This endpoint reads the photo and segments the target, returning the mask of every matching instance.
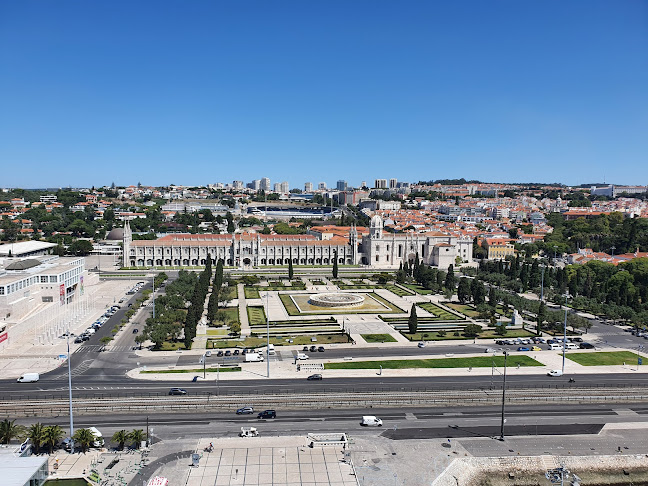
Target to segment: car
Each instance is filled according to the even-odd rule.
[[[78,344],[83,342],[84,341],[80,336],[75,338],[74,343],[77,343]]]
[[[187,391],[185,389],[177,388],[171,388],[168,394],[171,395],[187,395]]]
[[[205,353],[206,358],[207,357],[211,357],[212,353],[212,351],[211,350],[207,350]]]
[[[545,343],[545,339],[541,337],[538,337],[537,339],[537,343]]]
[[[321,374],[315,374],[308,376],[307,380],[312,381],[318,380],[322,380],[323,378]]]
[[[418,344],[418,348],[422,348],[425,347],[426,343],[425,345],[425,342],[419,342]]]
[[[571,342],[578,343],[584,342],[583,341],[583,339],[579,337],[573,337],[575,338],[570,338]]]
[[[217,352],[217,356],[219,357],[222,357],[224,354],[222,350],[220,350]]]
[[[325,352],[325,350],[324,346],[319,346],[318,348],[318,352]]]
[[[225,352],[225,356],[231,356],[231,354],[232,354],[230,350],[226,350]]]
[[[240,354],[240,350],[238,349],[236,349],[233,351],[233,355],[236,356]]]
[[[517,351],[530,351],[531,349],[529,347],[521,346],[517,348]]]
[[[236,414],[238,415],[245,414],[250,414],[254,413],[254,408],[251,406],[246,406],[236,410]]]
[[[492,353],[496,353],[498,351],[494,348],[486,348],[485,351],[485,353],[492,354]]]
[[[90,338],[90,336],[86,334],[80,336],[83,342],[84,341],[88,341]]]
[[[308,346],[304,346],[302,350],[303,352],[307,352],[309,351],[309,347]]]
[[[596,347],[590,343],[584,342],[580,344],[580,349],[593,349]]]
[[[132,331],[133,334],[137,334],[139,332],[137,328],[134,328]]]
[[[314,346],[310,346],[310,352],[317,352],[317,346],[316,346],[312,345]]]
[[[542,349],[540,347],[536,346],[532,346],[531,349],[531,351],[541,351]]]
[[[241,355],[245,355],[249,352],[248,348],[246,348],[241,351]]]
[[[558,377],[563,376],[563,374],[562,370],[551,370],[546,374],[549,376],[554,377]]]
[[[259,413],[257,417],[259,419],[272,419],[276,418],[276,411],[274,410],[263,410],[265,411]]]
[[[126,299],[125,298],[121,298],[119,301],[119,303],[123,303]]]

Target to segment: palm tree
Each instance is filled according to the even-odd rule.
[[[132,442],[136,449],[139,449],[142,441],[146,440],[146,435],[142,429],[134,429],[134,430],[130,432],[131,433],[127,435]]]
[[[125,444],[129,439],[129,435],[126,430],[118,430],[112,437],[112,442],[117,443],[119,447],[120,450],[123,450]]]
[[[48,426],[44,428],[42,440],[43,444],[48,446],[50,454],[52,453],[54,448],[58,443],[65,435],[64,429],[57,425],[52,426]]]
[[[85,428],[81,428],[76,431],[73,437],[76,443],[80,445],[84,454],[89,447],[93,445],[96,439],[95,434],[89,429]]]
[[[0,442],[3,444],[9,444],[11,440],[21,437],[24,432],[24,427],[20,425],[15,424],[15,420],[10,421],[6,417],[0,424]]]
[[[33,448],[34,453],[38,453],[44,438],[44,432],[46,427],[42,423],[38,422],[30,426],[27,432],[27,437],[31,441]]]

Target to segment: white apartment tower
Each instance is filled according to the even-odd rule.
[[[392,178],[390,179],[389,180],[389,187],[390,189],[394,189],[398,187],[397,186],[398,182],[396,178]]]
[[[304,192],[309,193],[313,191],[313,184],[310,182],[306,182],[304,185]]]

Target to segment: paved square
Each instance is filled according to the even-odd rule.
[[[333,447],[322,447],[308,448],[303,439],[277,441],[273,444],[265,444],[254,447],[254,442],[248,439],[249,445],[234,438],[227,447],[216,448],[210,453],[203,453],[199,466],[190,469],[186,486],[230,486],[234,485],[249,486],[281,485],[296,486],[357,486],[356,477],[350,464],[345,461],[343,450]],[[210,441],[200,441],[199,452]],[[225,446],[224,441],[214,441],[215,445]]]

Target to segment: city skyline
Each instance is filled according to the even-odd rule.
[[[646,4],[591,2],[585,10],[576,1],[553,5],[544,3],[470,2],[459,5],[416,2],[404,6],[328,3],[260,2],[245,6],[203,2],[180,6],[171,2],[96,4],[62,0],[55,5],[28,2],[0,4],[3,75],[0,79],[4,116],[0,120],[0,160],[5,168],[4,187],[86,187],[99,184],[195,185],[239,179],[241,174],[271,174],[274,181],[290,181],[293,188],[325,180],[330,188],[342,176],[352,185],[381,178],[409,181],[462,178],[506,183],[528,181],[574,185],[598,181],[645,184],[648,179],[648,95],[648,67],[644,61]]]

